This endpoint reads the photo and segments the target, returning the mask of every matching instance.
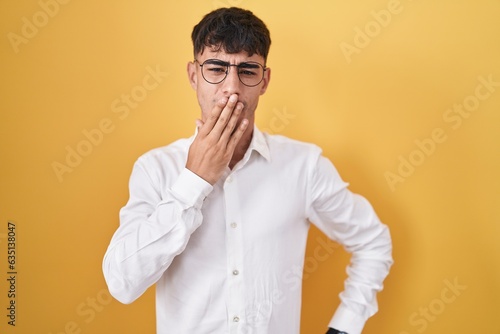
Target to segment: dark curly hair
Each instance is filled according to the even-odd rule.
[[[266,61],[271,42],[269,31],[263,21],[257,17],[250,11],[235,7],[229,8],[219,8],[205,15],[203,18],[193,29],[191,37],[193,42],[194,52],[195,57],[198,53],[202,54],[206,46],[212,48],[216,51],[222,50],[231,54],[246,51],[250,57],[255,53],[262,56]]]

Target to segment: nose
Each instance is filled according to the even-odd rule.
[[[232,66],[228,68],[228,72],[226,77],[224,81],[222,83],[222,89],[225,96],[229,96],[233,94],[240,94],[240,91],[242,83],[240,81],[238,75],[238,68],[234,66]]]

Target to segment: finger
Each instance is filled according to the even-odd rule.
[[[249,123],[248,119],[243,119],[239,126],[238,127],[234,132],[231,137],[228,144],[227,149],[233,151],[236,147],[237,143],[238,143],[245,132],[247,130]]]
[[[204,123],[200,128],[200,134],[204,135],[208,135],[212,130],[214,126],[217,122],[222,111],[226,105],[228,101],[228,99],[227,98],[223,98],[216,102],[216,103],[211,112],[209,116]]]
[[[195,122],[196,126],[198,130],[199,132],[199,130],[204,124],[204,122],[200,119],[196,119]]]
[[[226,125],[221,135],[220,140],[225,142],[226,143],[228,142],[235,128],[236,127],[244,106],[242,102],[238,102],[231,115],[229,120]]]
[[[213,127],[212,131],[210,132],[212,133],[219,138],[224,130],[229,120],[238,101],[238,95],[234,94],[229,97],[229,98],[226,105],[220,114],[216,123]]]

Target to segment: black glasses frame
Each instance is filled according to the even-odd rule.
[[[238,76],[240,82],[246,86],[250,87],[254,87],[260,84],[264,78],[265,72],[267,69],[267,67],[257,62],[251,61],[247,62],[243,62],[239,64],[231,64],[227,62],[223,61],[219,59],[208,59],[201,63],[196,59],[193,60],[198,63],[201,69],[202,75],[205,81],[211,84],[218,84],[222,82],[226,79],[230,69],[230,67],[237,67],[238,69],[251,68],[256,65],[262,68],[262,76],[259,81],[259,82],[253,85],[249,85],[242,81],[240,75],[240,71],[237,72]],[[220,81],[216,82],[212,82],[207,79],[204,74],[203,67],[207,62],[213,64],[227,67],[224,77]]]

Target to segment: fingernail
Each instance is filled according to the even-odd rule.
[[[232,102],[236,102],[238,97],[236,96],[238,95],[231,95],[230,98],[231,103]]]

